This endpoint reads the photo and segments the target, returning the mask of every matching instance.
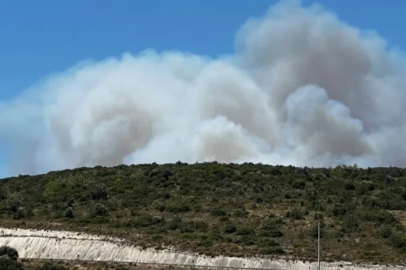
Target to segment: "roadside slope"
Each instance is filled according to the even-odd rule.
[[[17,249],[21,258],[38,259],[75,260],[93,261],[126,262],[175,265],[182,266],[238,268],[263,269],[317,270],[317,263],[304,262],[300,261],[291,261],[280,259],[251,258],[215,257],[200,256],[192,253],[177,252],[173,250],[156,250],[151,248],[145,249],[124,244],[124,241],[116,238],[97,236],[81,233],[77,233],[61,231],[53,231],[0,228],[0,245],[7,245]],[[364,270],[368,269],[381,270],[399,270],[405,268],[400,266],[359,265],[343,262],[327,263],[323,262],[322,265],[324,270]]]

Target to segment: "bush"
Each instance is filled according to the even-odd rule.
[[[271,229],[273,230],[261,230],[259,234],[262,237],[270,237],[275,238],[282,237],[284,235],[281,231],[276,229]]]
[[[237,235],[255,235],[255,230],[253,228],[247,227],[243,227],[237,230]]]
[[[4,255],[10,258],[11,260],[16,261],[18,259],[19,255],[16,249],[13,248],[8,246],[3,246],[1,247],[0,248],[0,256],[4,256]]]
[[[92,194],[92,199],[98,200],[99,199],[107,199],[108,195],[107,193],[107,189],[106,185],[102,184],[96,184],[93,189]]]
[[[282,249],[284,248],[278,247],[266,247],[268,248],[263,248],[261,251],[261,253],[265,255],[279,254],[283,254],[286,252]]]
[[[275,229],[270,231],[269,230],[270,236],[271,237],[275,238],[282,237],[284,235],[280,230]]]
[[[347,210],[343,205],[339,204],[335,204],[332,210],[332,214],[335,216],[344,216],[347,212]]]
[[[303,217],[307,214],[306,211],[302,211],[302,210],[298,208],[293,208],[295,209],[291,209],[293,210],[289,212],[289,210],[286,214],[286,217],[289,217],[295,220],[300,220],[305,218]]]
[[[129,221],[128,223],[128,227],[134,227],[138,228],[143,227],[148,227],[154,224],[154,217],[148,214],[142,214],[136,218]],[[163,223],[163,218],[162,221]]]
[[[157,210],[161,212],[165,211],[166,207],[165,205],[160,205],[156,207]]]
[[[383,238],[387,238],[391,237],[392,233],[392,229],[389,227],[384,227],[381,231],[380,233]]]
[[[350,232],[354,232],[358,229],[359,225],[357,218],[355,215],[356,214],[350,213],[352,214],[347,214],[344,218],[343,223],[343,227],[345,231]]]
[[[14,213],[16,213],[20,208],[22,204],[20,200],[16,199],[11,199],[13,200],[10,200],[8,204],[9,206],[9,210]]]
[[[171,230],[175,230],[179,229],[181,224],[182,224],[182,219],[179,217],[174,217],[169,223],[168,229]]]
[[[107,216],[108,214],[108,209],[102,204],[96,204],[95,207],[95,214],[98,216]]]
[[[68,207],[65,211],[64,215],[66,215],[64,216],[68,218],[72,218],[74,217],[74,213],[72,207]]]
[[[299,180],[297,180],[292,183],[292,187],[296,189],[304,189],[306,185],[306,181],[301,179]]]
[[[22,265],[17,262],[11,259],[6,255],[2,255],[4,256],[0,256],[0,270],[23,270]]]
[[[60,265],[56,265],[51,262],[45,262],[43,266],[39,268],[36,269],[39,270],[66,270],[66,268],[65,267]]]
[[[237,230],[237,228],[232,224],[227,224],[224,229],[224,232],[228,234],[231,234],[236,232]]]
[[[195,229],[199,231],[204,233],[208,231],[209,225],[204,221],[193,221]]]
[[[390,236],[391,244],[395,247],[401,249],[405,249],[406,251],[406,234],[397,233],[393,233],[391,237]]]
[[[370,211],[366,212],[364,216],[367,221],[378,223],[378,224],[383,223],[388,224],[392,224],[396,222],[396,220],[393,215],[389,212],[385,210],[372,210],[374,211]]]
[[[355,187],[353,183],[348,182],[346,183],[345,183],[344,187],[345,189],[350,191],[355,190]]]
[[[234,213],[234,217],[243,218],[244,218],[248,217],[248,213],[244,210],[240,209],[237,209]]]
[[[178,213],[187,212],[191,210],[189,206],[187,205],[171,204],[166,207],[166,211],[169,212],[174,213]]]
[[[225,210],[221,208],[215,208],[217,209],[213,209],[211,213],[212,216],[226,216],[227,214]]]

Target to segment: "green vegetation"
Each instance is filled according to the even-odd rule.
[[[18,252],[13,248],[7,246],[3,246],[1,247],[0,248],[0,270],[22,270],[22,266],[18,261],[17,263],[18,256]]]
[[[26,263],[22,263],[18,261],[19,254],[18,254],[17,250],[11,247],[7,246],[3,246],[1,247],[0,248],[0,270],[67,270],[67,268],[61,265],[56,264],[52,264],[54,263],[48,261],[42,264],[37,262],[36,265],[31,264],[27,265]]]
[[[190,165],[179,162],[175,164],[157,165],[119,166],[112,168],[99,167],[60,171],[36,176],[22,176],[0,180],[0,221],[2,226],[30,228],[75,230],[121,237],[134,244],[146,247],[151,246],[173,245],[180,250],[197,252],[209,255],[224,255],[241,256],[250,255],[273,256],[286,256],[290,258],[313,260],[317,258],[317,221],[321,220],[322,234],[322,253],[325,260],[344,260],[358,262],[391,263],[405,263],[406,251],[406,169],[394,168],[375,168],[361,169],[354,166],[341,166],[334,168],[303,168],[247,164],[243,165],[208,163]]]

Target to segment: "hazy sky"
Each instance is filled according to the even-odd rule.
[[[169,1],[157,0],[140,1],[126,0],[115,1],[99,0],[77,0],[65,1],[43,0],[2,0],[0,4],[0,118],[4,118],[0,123],[0,176],[19,173],[36,173],[54,169],[79,165],[92,165],[96,162],[109,165],[114,164],[125,156],[129,163],[143,161],[140,155],[145,154],[147,162],[153,158],[148,151],[136,153],[130,151],[122,157],[114,151],[106,154],[112,156],[110,160],[97,159],[91,158],[96,154],[93,148],[88,152],[78,154],[82,162],[76,163],[70,159],[78,158],[76,153],[63,154],[49,153],[37,150],[47,142],[43,133],[31,137],[25,133],[36,133],[35,125],[24,130],[24,125],[34,125],[48,109],[31,108],[34,103],[26,100],[36,98],[38,93],[28,89],[53,88],[52,84],[45,87],[39,85],[47,84],[49,76],[59,73],[63,73],[85,60],[93,60],[97,63],[107,58],[115,57],[119,59],[126,53],[134,56],[147,49],[154,49],[158,54],[167,51],[189,52],[204,60],[206,55],[213,59],[220,59],[224,55],[236,55],[236,37],[247,20],[252,17],[262,18],[271,6],[280,1],[248,0],[223,0],[219,1],[195,0],[173,0]],[[302,1],[303,9],[314,3],[319,3],[329,12],[336,15],[341,23],[349,25],[355,29],[376,31],[387,43],[387,48],[406,48],[406,37],[404,33],[406,1],[400,0],[350,0],[327,0],[323,1]],[[355,119],[361,119],[363,125],[373,129],[376,125],[363,118],[363,112],[358,112],[344,99],[333,95],[334,99],[349,107]],[[16,154],[40,160],[34,165],[30,164],[19,167],[11,159]],[[270,140],[270,135],[257,134],[254,127],[244,126],[244,120],[232,121],[265,141]],[[193,151],[185,149],[185,155],[180,154],[174,158],[190,160],[197,159],[207,159],[201,152],[191,157]],[[128,146],[115,146],[120,148],[144,146],[153,141],[146,137]],[[257,150],[262,154],[266,152],[265,148],[273,146],[270,142],[266,147],[247,150],[251,154]],[[52,165],[45,160],[48,156],[55,155],[59,161]],[[213,155],[228,162],[242,157],[235,154],[238,158]],[[265,89],[263,80],[252,77],[259,88]],[[404,158],[392,161],[385,160],[376,164],[401,163]],[[28,91],[29,98],[22,98],[23,91]],[[250,70],[249,64],[244,64],[243,71]],[[223,114],[217,112],[209,117],[214,118]],[[297,101],[292,97],[286,106]],[[33,117],[31,121],[21,119],[28,116]],[[258,54],[250,53],[250,59]],[[248,40],[245,47],[251,48]],[[213,147],[217,142],[204,147]],[[54,136],[50,136],[48,140],[55,140]],[[333,94],[327,89],[328,97]],[[73,145],[80,145],[75,139]],[[371,160],[365,164],[375,164]],[[31,156],[26,153],[37,152]],[[165,157],[163,161],[172,160]],[[41,143],[37,138],[42,136]],[[29,163],[26,159],[23,163]]]

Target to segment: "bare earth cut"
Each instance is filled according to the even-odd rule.
[[[318,265],[314,263],[298,261],[291,261],[280,259],[241,258],[225,257],[221,256],[215,257],[200,256],[195,254],[189,253],[177,252],[173,250],[158,250],[150,248],[144,249],[138,247],[126,245],[123,240],[115,238],[90,235],[89,234],[60,231],[29,230],[23,229],[12,229],[0,228],[0,245],[6,245],[11,246],[17,249],[21,258],[41,259],[76,260],[110,262],[127,262],[181,266],[238,268],[259,269],[275,269],[308,270],[317,269]],[[336,262],[332,263],[322,263],[323,269],[330,270],[336,269],[361,270],[367,269],[384,270],[399,270],[404,268],[400,266],[356,265],[345,262]]]

